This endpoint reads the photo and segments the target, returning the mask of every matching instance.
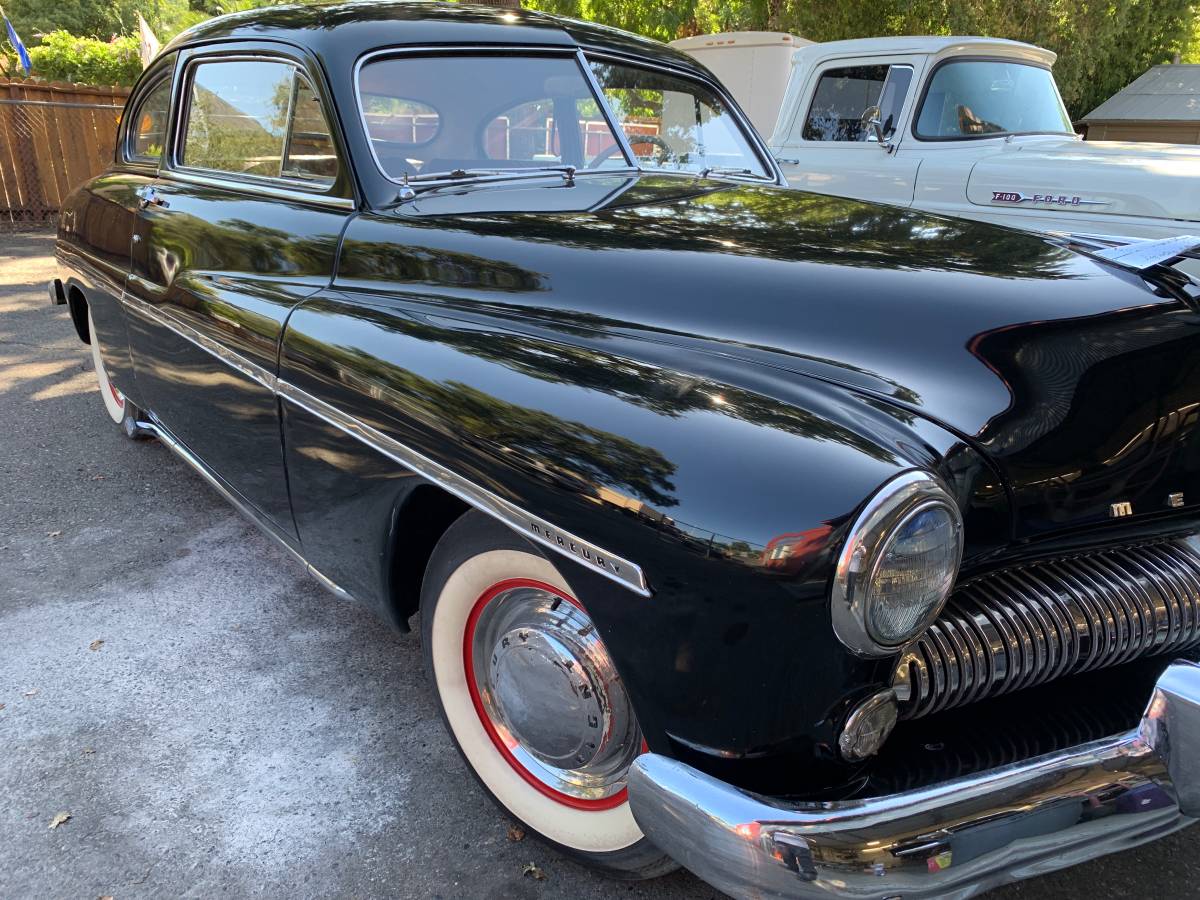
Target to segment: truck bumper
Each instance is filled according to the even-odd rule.
[[[710,884],[736,897],[771,898],[845,897],[866,898],[968,897],[1003,883],[1063,868],[1169,834],[1200,817],[1200,665],[1173,662],[1159,678],[1139,727],[1132,732],[1009,766],[894,795],[846,802],[789,804],[746,793],[657,753],[643,755],[635,762],[628,781],[632,811],[643,831],[658,847]]]

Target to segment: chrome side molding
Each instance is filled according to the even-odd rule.
[[[639,566],[554,525],[467,479],[358,419],[282,379],[276,381],[279,396],[375,450],[537,543],[586,566],[642,596],[649,597],[650,593],[644,574]]]
[[[536,543],[586,566],[643,597],[651,596],[643,570],[636,564],[569,532],[478,485],[340,409],[279,378],[275,374],[198,331],[172,315],[126,292],[122,299],[127,309],[173,332],[281,398],[299,407],[440,487],[477,509],[489,515]],[[170,436],[163,440],[195,468],[198,461]],[[155,424],[146,423],[158,436],[164,433]],[[246,506],[230,498],[236,507]],[[314,570],[319,581],[326,579]]]
[[[746,793],[673,759],[651,753],[637,757],[630,771],[629,793],[632,812],[647,838],[711,885],[736,897],[787,898],[853,897],[859,900],[968,897],[1007,882],[1062,868],[1167,835],[1200,817],[1200,665],[1182,661],[1170,664],[1158,680],[1140,726],[1129,733],[1008,766],[888,796],[837,802],[789,804]]]
[[[190,467],[240,513],[286,551],[289,555],[303,566],[307,574],[340,599],[353,600],[353,596],[317,569],[271,525],[262,518],[254,508],[230,488],[197,457],[176,439],[168,430],[151,419],[137,421],[134,427],[139,433],[155,437]]]

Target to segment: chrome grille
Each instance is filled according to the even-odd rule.
[[[894,680],[903,718],[917,718],[993,696],[1037,685],[1067,675],[1116,665],[1144,656],[1174,651],[1200,643],[1200,557],[1190,544],[1180,541],[1116,548],[1027,564],[986,574],[957,588],[938,620],[902,658]]]

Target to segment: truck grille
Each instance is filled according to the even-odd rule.
[[[940,618],[902,658],[894,679],[902,718],[911,719],[1039,684],[1067,675],[1117,665],[1140,657],[1180,650],[1200,643],[1200,556],[1188,543],[1177,541],[1117,548],[1027,564],[993,572],[967,582],[955,590]]]

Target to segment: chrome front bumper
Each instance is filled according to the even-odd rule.
[[[1200,665],[1176,661],[1159,678],[1139,728],[1121,736],[917,790],[871,799],[829,803],[787,804],[745,793],[679,762],[657,754],[645,754],[636,760],[628,780],[632,813],[647,836],[674,859],[717,888],[739,898],[847,897],[868,898],[967,897],[1007,882],[1045,873],[1164,836],[1200,818]]]

